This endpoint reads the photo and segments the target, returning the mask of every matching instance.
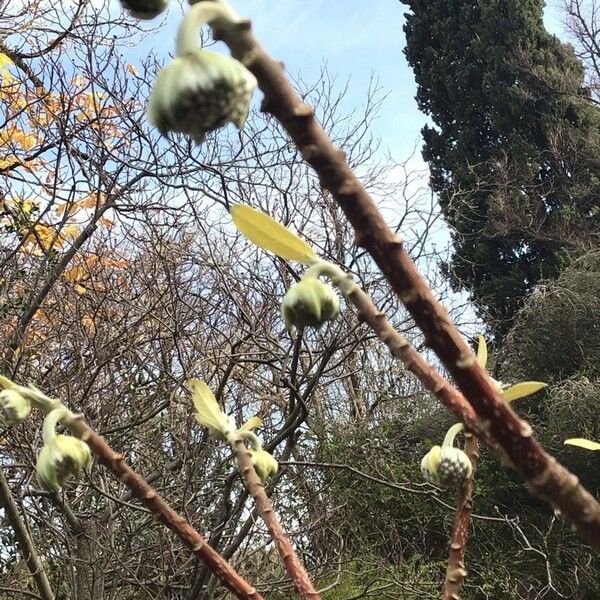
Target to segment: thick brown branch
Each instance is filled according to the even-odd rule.
[[[131,490],[132,494],[146,506],[158,520],[171,530],[217,575],[224,585],[240,599],[245,600],[263,600],[262,596],[247,582],[240,576],[226,560],[205,542],[203,538],[191,525],[187,520],[176,512],[142,477],[126,464],[122,455],[115,452],[102,437],[92,430],[85,422],[83,416],[79,415],[69,422],[69,428],[89,445],[101,463],[120,478],[127,487]]]
[[[234,442],[234,452],[245,484],[255,503],[258,512],[276,544],[286,570],[302,598],[308,600],[320,600],[320,596],[315,589],[308,574],[296,553],[287,534],[283,528],[274,510],[271,502],[265,491],[262,481],[257,474],[252,462],[252,458],[243,441],[239,439]]]
[[[234,57],[243,62],[256,77],[264,94],[263,109],[277,118],[285,128],[305,159],[317,172],[322,186],[332,194],[355,229],[356,243],[370,253],[423,332],[427,344],[434,350],[478,415],[480,424],[502,448],[507,457],[526,480],[531,490],[563,513],[594,546],[600,547],[600,503],[580,485],[579,480],[547,454],[532,434],[532,428],[519,418],[503,400],[497,388],[484,370],[477,364],[473,353],[452,322],[447,312],[436,299],[406,251],[401,239],[389,228],[374,202],[352,171],[341,151],[336,148],[315,118],[313,109],[302,101],[285,76],[283,67],[266,53],[251,32],[250,23],[246,21],[214,33],[228,44]]]

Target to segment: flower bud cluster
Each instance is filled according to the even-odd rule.
[[[304,276],[301,280],[290,287],[284,297],[282,304],[282,313],[286,326],[290,331],[294,326],[300,329],[307,326],[314,327],[319,327],[324,323],[335,318],[339,312],[339,299],[331,286],[314,276]]]
[[[44,444],[38,456],[36,463],[36,473],[38,481],[41,487],[50,491],[59,491],[71,477],[80,478],[84,472],[90,469],[92,461],[90,448],[85,442],[73,436],[56,433],[55,429],[59,420],[69,412],[62,407],[52,411],[46,416],[43,427],[43,436]]]
[[[25,420],[31,411],[31,401],[15,389],[5,389],[0,392],[0,425],[7,427],[13,426]]]

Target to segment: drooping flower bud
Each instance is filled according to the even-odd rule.
[[[121,0],[122,5],[133,17],[144,20],[149,20],[154,18],[164,11],[167,8],[169,0]]]
[[[421,461],[421,470],[423,475],[426,480],[434,485],[441,487],[455,487],[472,475],[472,464],[466,453],[461,449],[449,446],[433,446]]]
[[[425,479],[434,485],[441,487],[456,487],[472,475],[473,469],[471,461],[465,452],[458,448],[453,447],[453,443],[456,435],[464,429],[462,423],[458,423],[449,428],[445,436],[442,446],[433,446],[430,450],[423,458],[421,462],[421,471]]]
[[[13,389],[5,389],[0,392],[0,424],[6,427],[11,427],[25,420],[31,411],[31,402],[19,392]]]
[[[257,84],[256,79],[240,62],[230,57],[200,49],[176,57],[171,64],[159,73],[151,94],[148,107],[148,114],[151,122],[164,134],[170,131],[186,133],[198,143],[202,142],[208,132],[233,122],[238,128],[242,127],[248,115],[252,94]]]
[[[68,412],[62,407],[52,411],[46,416],[43,426],[43,435],[44,445],[41,450],[36,461],[36,473],[38,481],[41,487],[50,491],[58,491],[71,477],[80,478],[84,471],[89,470],[92,460],[90,448],[85,442],[73,436],[60,434],[56,434],[55,427],[59,420]]]
[[[316,277],[306,276],[298,282],[290,287],[284,297],[282,305],[282,312],[287,329],[294,327],[301,328],[308,326],[319,327],[324,323],[335,318],[339,312],[339,299],[331,286]]]
[[[250,449],[248,452],[250,453],[254,467],[260,479],[264,482],[271,476],[276,474],[278,470],[278,462],[271,454],[261,448],[256,449]]]

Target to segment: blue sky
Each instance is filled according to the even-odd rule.
[[[340,82],[351,81],[346,107],[360,106],[363,101],[373,75],[387,96],[374,127],[374,134],[381,139],[381,152],[389,151],[396,160],[403,160],[411,154],[426,119],[418,110],[414,99],[416,88],[412,72],[403,55],[404,37],[402,29],[406,7],[396,0],[382,0],[371,2],[363,0],[233,0],[232,5],[243,16],[251,17],[256,34],[271,55],[284,62],[289,73],[293,76],[301,74],[304,81],[311,82],[317,80],[321,66],[326,61],[330,72],[337,75]],[[173,0],[162,27],[147,38],[147,45],[157,50],[164,48],[165,53],[174,49],[174,34],[186,4],[177,0]],[[554,33],[561,34],[559,0],[553,0],[546,12],[547,27]],[[111,9],[120,11],[119,0],[112,0]],[[420,168],[422,164],[419,156],[414,156],[415,167]],[[155,27],[161,22],[157,19],[151,23]]]

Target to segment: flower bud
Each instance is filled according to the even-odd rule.
[[[261,448],[256,449],[250,449],[249,452],[251,456],[254,467],[260,479],[264,482],[271,476],[277,473],[278,469],[278,464],[276,459],[269,453]]]
[[[36,463],[36,472],[38,481],[41,487],[50,491],[58,491],[70,477],[80,478],[84,470],[90,470],[92,459],[89,447],[85,442],[75,437],[61,434],[55,436],[51,442],[43,446]]]
[[[421,470],[423,475],[426,480],[434,485],[441,487],[455,487],[460,484],[472,474],[472,465],[470,460],[466,453],[461,449],[446,445],[447,446],[433,446],[421,461]]]
[[[121,0],[122,5],[130,14],[132,16],[138,19],[147,20],[153,19],[165,10],[168,5],[168,0]]]
[[[306,276],[297,283],[290,287],[284,297],[282,305],[282,312],[286,326],[289,330],[293,327],[302,328],[307,326],[318,327],[327,321],[334,319],[339,312],[339,299],[331,286],[315,277]]]
[[[198,143],[203,141],[207,132],[220,128],[231,121],[240,129],[247,117],[253,92],[257,84],[256,79],[241,63],[231,57],[198,49],[175,58],[170,65],[159,73],[151,94],[148,107],[148,115],[151,122],[164,134],[170,131],[186,133]]]
[[[16,390],[10,389],[6,389],[0,392],[0,424],[6,427],[14,426],[27,418],[31,410],[31,404],[29,400]]]

